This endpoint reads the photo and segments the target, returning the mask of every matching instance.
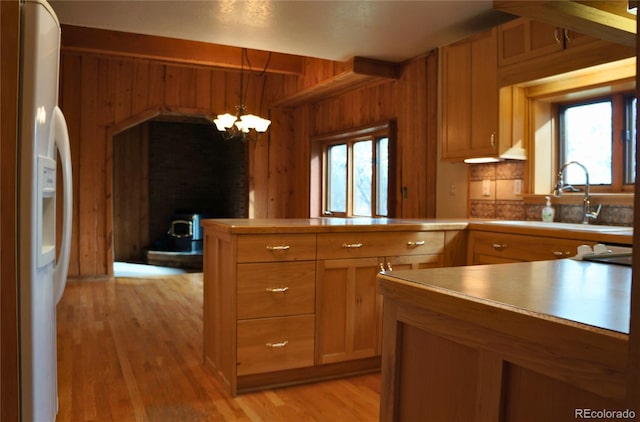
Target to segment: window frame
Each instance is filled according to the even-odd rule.
[[[312,162],[316,161],[315,169],[317,179],[312,176],[311,181],[312,185],[317,182],[320,187],[314,194],[316,198],[316,208],[312,199],[312,216],[316,214],[324,217],[340,217],[344,218],[353,217],[389,218],[395,217],[395,191],[396,155],[395,151],[396,139],[396,130],[395,119],[379,124],[322,135],[312,138]],[[353,146],[356,142],[372,140],[372,175],[371,198],[372,216],[353,215]],[[346,212],[339,212],[328,209],[328,147],[341,144],[347,144],[347,151]],[[385,138],[388,140],[388,156],[387,215],[379,215],[378,191],[377,187],[378,171],[377,165],[378,141]],[[312,174],[314,169],[312,163]]]
[[[612,109],[612,120],[611,149],[612,153],[611,172],[611,184],[590,185],[591,192],[621,193],[634,191],[635,183],[626,183],[626,175],[629,157],[625,154],[631,149],[628,145],[626,133],[628,116],[629,112],[625,107],[630,98],[635,98],[635,91],[622,91],[609,94],[577,99],[570,101],[563,101],[555,103],[555,114],[558,121],[556,140],[556,174],[559,169],[566,161],[562,136],[563,110],[571,106],[591,104],[610,100]],[[584,190],[584,183],[578,183],[573,185]]]

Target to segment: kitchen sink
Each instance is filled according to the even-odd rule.
[[[511,226],[524,227],[528,227],[546,229],[562,230],[581,231],[594,232],[598,233],[603,232],[616,232],[625,233],[633,231],[632,227],[599,225],[595,225],[555,222],[529,221],[499,220],[493,220],[491,221],[485,221],[482,223]]]

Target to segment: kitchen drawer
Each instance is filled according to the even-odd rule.
[[[316,234],[269,234],[267,235],[248,235],[238,236],[237,253],[237,262],[261,262],[284,261],[307,260],[314,260],[316,256]]]
[[[315,305],[315,261],[300,261],[296,262],[248,263],[237,265],[237,319],[271,317],[314,313]]]
[[[441,254],[444,250],[444,231],[422,231],[420,232],[370,232],[364,233],[360,232],[352,233],[324,233],[318,234],[317,244],[318,250],[318,259],[335,259],[384,256],[430,254]]]
[[[237,376],[314,366],[314,335],[315,320],[314,315],[295,316],[237,321]]]
[[[558,259],[571,257],[576,255],[578,246],[584,244],[594,245],[594,242],[586,242],[581,240],[508,234],[488,232],[472,232],[470,239],[473,250],[474,262],[477,261],[477,257],[488,256],[502,258],[499,262],[520,261],[532,261]]]

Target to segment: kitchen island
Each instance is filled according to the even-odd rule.
[[[229,219],[203,220],[204,235],[204,360],[232,395],[261,388],[286,385],[380,370],[382,320],[382,298],[376,293],[376,275],[382,270],[431,268],[466,264],[466,221],[426,220],[398,220],[378,218],[320,218],[316,219]]]
[[[457,421],[563,421],[576,419],[578,413],[594,410],[624,410],[622,403],[625,395],[630,307],[631,267],[561,259],[562,260],[388,272],[378,275],[378,291],[384,298],[381,404],[381,420],[386,421]]]

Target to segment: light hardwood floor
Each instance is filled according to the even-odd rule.
[[[119,422],[136,421],[162,422],[172,421],[378,421],[380,374],[368,375],[246,394],[231,398],[202,362],[202,273],[176,276],[145,278],[119,278],[109,281],[68,283],[58,309],[58,345],[59,412],[57,421],[115,421]]]

